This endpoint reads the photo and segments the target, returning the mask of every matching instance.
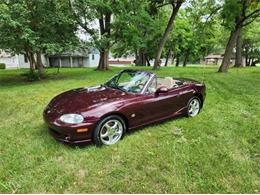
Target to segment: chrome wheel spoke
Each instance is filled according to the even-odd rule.
[[[108,136],[108,132],[107,130],[105,134],[101,134],[101,137],[104,138]]]
[[[111,128],[107,122],[105,125],[105,126],[107,130],[111,129]]]
[[[114,122],[114,125],[110,128],[114,129],[117,128],[118,124],[118,122]]]
[[[113,141],[113,139],[114,135],[110,135],[108,136],[108,140],[111,144]]]
[[[115,142],[119,141],[122,136],[123,132],[123,126],[121,122],[118,120],[114,119],[106,122],[102,127],[100,133],[100,138],[103,144],[107,145],[111,145],[117,143]]]
[[[122,131],[121,129],[117,129],[115,132],[115,135],[119,135],[123,132]]]

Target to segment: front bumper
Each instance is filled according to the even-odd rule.
[[[92,137],[96,124],[95,122],[89,123],[85,123],[76,125],[62,124],[59,123],[49,119],[48,117],[44,116],[43,118],[49,129],[50,134],[58,141],[69,144],[78,144],[90,142],[92,141]],[[77,129],[83,129],[81,128],[85,128],[89,129],[85,132],[77,132]]]
[[[92,141],[92,139],[86,136],[87,137],[83,137],[79,139],[76,139],[70,136],[71,135],[62,134],[56,130],[53,129],[49,127],[49,131],[50,133],[57,141],[68,144],[79,144],[88,143]]]

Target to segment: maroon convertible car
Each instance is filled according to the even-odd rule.
[[[205,85],[199,82],[187,79],[177,79],[169,77],[161,78],[150,72],[135,70],[122,70],[106,83],[95,87],[87,87],[75,89],[65,92],[55,97],[48,105],[45,109],[43,115],[51,133],[57,140],[68,143],[80,143],[92,141],[97,145],[112,145],[119,141],[127,131],[170,118],[182,115],[193,117],[197,115],[202,107],[205,97]]]

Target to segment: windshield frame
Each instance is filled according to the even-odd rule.
[[[106,82],[105,81],[104,85],[111,88],[120,90],[127,93],[138,94],[144,94],[151,80],[151,79],[156,75],[150,72],[140,70],[136,70],[126,69],[128,70],[123,70],[118,73],[115,75],[110,79]],[[127,91],[117,86],[111,86],[110,83],[114,82],[115,78],[116,79],[118,80],[123,73],[125,73],[126,72],[133,72],[135,73],[140,72],[144,73],[148,76],[148,80],[145,83],[143,87],[140,92],[135,92]]]

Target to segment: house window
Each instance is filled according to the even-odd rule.
[[[95,58],[95,55],[93,53],[92,55],[92,60],[96,59]]]
[[[27,63],[28,63],[28,59],[26,55],[24,53],[24,62]]]

